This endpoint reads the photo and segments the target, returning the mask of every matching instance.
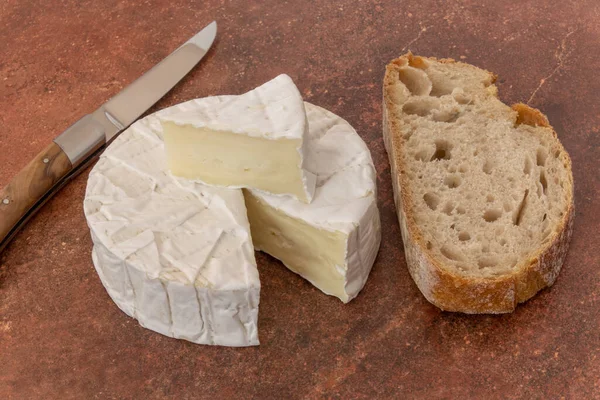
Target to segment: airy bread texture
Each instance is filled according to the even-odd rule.
[[[407,53],[387,65],[384,81],[384,138],[391,165],[394,195],[409,271],[420,290],[429,301],[444,310],[468,313],[504,313],[513,311],[518,303],[526,301],[543,288],[553,284],[563,263],[571,236],[574,212],[571,161],[545,116],[537,110],[520,103],[510,107],[498,100],[494,74],[470,65],[447,59],[423,58]]]

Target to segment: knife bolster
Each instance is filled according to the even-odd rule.
[[[54,143],[59,146],[68,158],[74,169],[90,155],[103,145],[105,144],[105,129],[101,122],[97,121],[92,114],[88,114],[76,122],[55,139]]]

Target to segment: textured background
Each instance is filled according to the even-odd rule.
[[[403,393],[415,398],[600,398],[600,200],[599,135],[600,5],[597,0],[377,1],[119,1],[33,1],[1,0],[0,9],[0,186],[4,186],[22,166],[82,114],[93,110],[212,20],[219,21],[218,39],[207,58],[154,109],[197,97],[244,92],[283,72],[292,76],[306,99],[346,118],[368,143],[376,163],[384,241],[364,292],[348,306],[323,294],[267,256],[257,256],[263,286],[259,320],[261,347],[240,349],[200,346],[168,338],[144,329],[117,309],[103,288],[91,264],[91,244],[82,209],[87,170],[45,206],[0,257],[0,398],[381,398]],[[386,62],[408,49],[419,54],[464,60],[498,73],[500,94],[507,103],[524,101],[545,111],[573,159],[577,215],[571,249],[555,286],[543,292],[508,316],[469,316],[440,312],[423,298],[407,273],[392,197],[389,170],[381,137],[381,82]]]

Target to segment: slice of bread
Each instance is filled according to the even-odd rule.
[[[539,111],[521,103],[510,107],[498,100],[494,74],[470,65],[452,60],[418,57],[408,53],[387,65],[383,88],[384,106],[383,135],[391,166],[394,195],[409,271],[420,290],[429,301],[443,310],[471,313],[504,313],[513,311],[517,304],[526,301],[543,288],[553,284],[564,261],[572,231],[574,211],[571,161],[545,116]]]

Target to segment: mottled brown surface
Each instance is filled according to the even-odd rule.
[[[32,209],[41,205],[40,200],[49,197],[49,192],[56,192],[59,188],[61,182],[66,182],[68,174],[74,169],[66,153],[55,143],[51,141],[46,148],[42,149],[37,155],[12,178],[9,184],[0,189],[0,246],[0,253],[4,247],[17,232],[18,228],[26,222],[26,217],[32,215]]]
[[[413,398],[600,398],[600,145],[598,116],[600,112],[600,4],[595,0],[531,1],[423,1],[282,2],[210,1],[31,1],[3,0],[0,7],[0,186],[6,185],[14,174],[80,115],[94,109],[214,18],[219,22],[218,41],[204,62],[158,105],[158,109],[195,97],[243,92],[283,72],[292,76],[308,101],[325,107],[349,120],[368,143],[377,166],[384,243],[364,291],[348,306],[323,294],[267,256],[257,256],[263,285],[259,322],[261,346],[242,349],[201,346],[171,339],[144,329],[112,304],[91,264],[91,243],[81,208],[87,172],[78,177],[43,208],[0,257],[0,398],[389,398],[403,393]],[[420,54],[465,60],[499,74],[500,97],[508,103],[523,101],[546,112],[573,160],[577,211],[572,246],[556,284],[507,316],[468,316],[441,312],[424,299],[407,273],[392,197],[389,169],[381,135],[381,80],[386,62],[408,49]]]

